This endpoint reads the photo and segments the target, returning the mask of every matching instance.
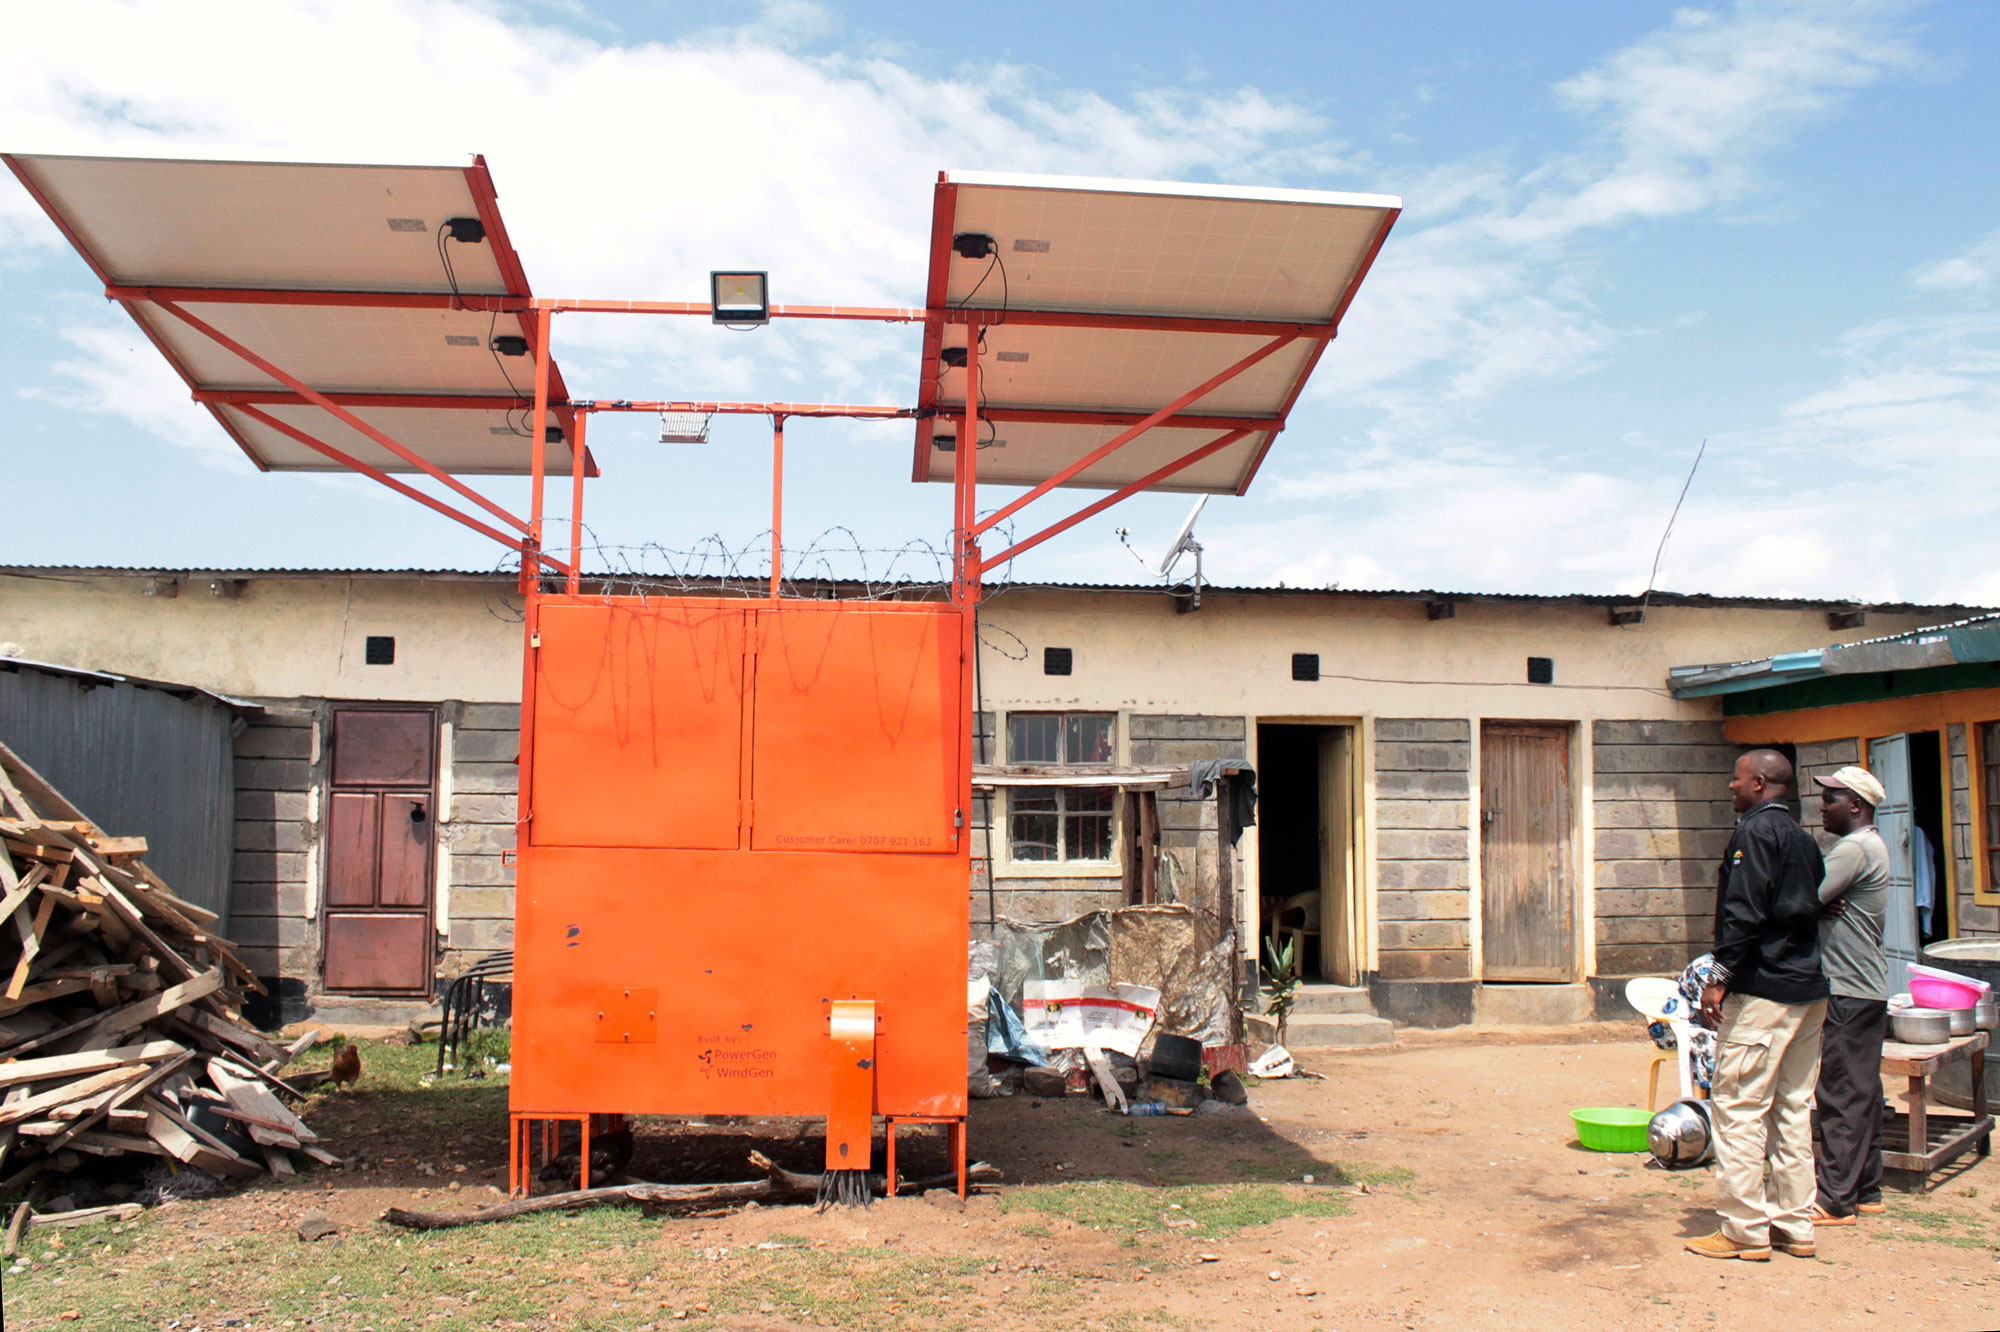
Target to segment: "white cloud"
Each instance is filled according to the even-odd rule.
[[[1921,290],[1979,292],[2000,282],[2000,230],[1995,230],[1963,253],[1919,268],[1912,276],[1913,284]]]
[[[198,455],[203,463],[229,471],[251,472],[253,466],[208,413],[191,404],[186,386],[136,327],[124,329],[95,324],[66,327],[59,336],[80,354],[52,362],[55,383],[22,391],[22,395],[78,414],[117,417]]]

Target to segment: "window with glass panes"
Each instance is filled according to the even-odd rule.
[[[1066,786],[1062,787],[1014,787],[1008,793],[1009,858],[1017,862],[1111,862],[1114,854],[1115,787],[1108,786]],[[1110,765],[1114,760],[1114,713],[1015,713],[1008,716],[1007,761],[1010,765],[1069,766]]]

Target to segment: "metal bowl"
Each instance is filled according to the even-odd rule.
[[[1949,1014],[1950,1035],[1954,1037],[1970,1035],[1976,1030],[1975,1019],[1975,1009],[1971,1007],[1944,1010]]]
[[[1951,1016],[1948,1010],[1921,1008],[1912,1008],[1890,1015],[1892,1038],[1898,1042],[1917,1045],[1939,1044],[1947,1042],[1951,1036]]]
[[[2000,999],[1989,996],[1976,1003],[1974,1010],[1974,1024],[1977,1029],[1990,1031],[2000,1028]]]
[[[1712,1159],[1713,1142],[1707,1102],[1695,1099],[1683,1099],[1674,1102],[1653,1116],[1647,1127],[1648,1148],[1656,1161],[1665,1168],[1675,1170],[1699,1167]]]

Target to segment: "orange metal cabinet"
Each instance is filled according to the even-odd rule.
[[[539,846],[735,848],[739,841],[746,612],[742,604],[548,600],[541,607],[535,681],[533,806],[528,839]]]
[[[627,1113],[823,1115],[828,1112],[831,1003],[852,998],[874,1000],[879,1017],[876,1113],[963,1115],[966,1087],[964,977],[969,898],[963,862],[952,856],[871,856],[796,852],[722,852],[531,847],[521,857],[517,902],[512,1108],[517,1115],[610,1111]],[[656,992],[657,1008],[631,1008],[628,993]]]
[[[521,847],[516,885],[513,1110],[516,1118],[609,1113],[826,1115],[832,1075],[829,1021],[835,1001],[868,1000],[877,1015],[874,1112],[885,1115],[962,1117],[966,1106],[964,974],[969,911],[968,846],[957,825],[970,793],[962,760],[970,710],[964,655],[969,612],[948,605],[596,599],[541,596],[531,655],[533,715],[523,723],[530,834]]]
[[[759,612],[751,845],[757,849],[941,853],[956,850],[963,820],[956,720],[960,691],[962,614],[949,605],[839,604],[787,607]]]

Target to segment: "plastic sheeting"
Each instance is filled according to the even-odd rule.
[[[1094,912],[1060,923],[1032,924],[1002,919],[994,924],[992,940],[999,947],[994,979],[999,1001],[1019,1015],[1027,982],[1062,980],[1092,986],[1141,985],[1160,991],[1155,1031],[1187,1036],[1211,1045],[1234,1042],[1237,1016],[1231,997],[1234,943],[1233,935],[1216,936],[1213,927],[1185,906],[1150,906]]]

